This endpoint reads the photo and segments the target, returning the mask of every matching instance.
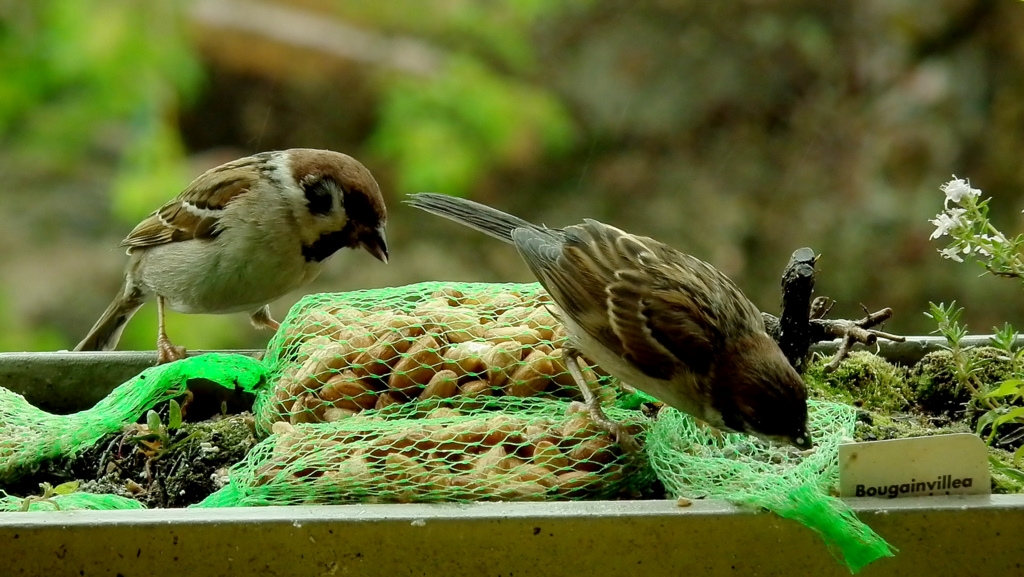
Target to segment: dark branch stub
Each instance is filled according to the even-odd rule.
[[[871,328],[883,323],[893,315],[892,309],[888,308],[872,313],[864,308],[866,317],[856,320],[823,318],[831,311],[834,301],[826,297],[817,297],[812,300],[817,257],[811,249],[805,247],[794,252],[784,272],[782,279],[782,308],[781,319],[762,312],[769,335],[776,340],[789,361],[801,373],[804,369],[810,345],[822,341],[830,341],[838,337],[842,340],[839,348],[833,358],[825,368],[826,372],[834,371],[849,353],[851,347],[856,343],[872,345],[880,338],[901,342],[906,341],[903,337]]]
[[[814,289],[816,256],[813,250],[805,247],[797,250],[793,253],[782,278],[782,310],[781,314],[779,344],[787,358],[794,367],[801,370],[812,341],[811,328],[809,323],[811,310],[811,297]]]

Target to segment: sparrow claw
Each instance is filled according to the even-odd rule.
[[[186,357],[186,348],[173,345],[167,337],[163,336],[157,340],[157,349],[158,353],[157,364],[164,364],[183,359]]]
[[[594,394],[589,385],[583,377],[577,361],[578,352],[570,348],[564,348],[563,350],[566,367],[584,396],[584,404],[592,420],[600,427],[614,437],[624,453],[631,454],[639,453],[641,449],[634,437],[628,432],[626,426],[607,417],[600,404],[600,399]]]
[[[604,415],[602,410],[601,415],[604,416],[605,422],[601,423],[592,412],[590,417],[609,433],[613,436],[625,454],[637,454],[641,452],[641,448],[634,436],[627,431],[627,427],[624,424],[610,420]]]
[[[275,332],[280,328],[280,323],[272,318],[269,306],[268,304],[262,308],[250,314],[250,318],[251,324],[258,329],[269,329]]]

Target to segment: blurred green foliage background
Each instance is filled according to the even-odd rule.
[[[692,0],[348,0],[133,2],[122,0],[0,1],[0,350],[49,350],[72,347],[102,311],[119,286],[125,255],[115,247],[134,225],[208,167],[257,151],[295,147],[326,147],[355,155],[374,171],[390,205],[391,264],[385,267],[362,254],[339,253],[311,290],[332,291],[436,280],[531,280],[512,248],[401,206],[402,195],[424,189],[468,196],[556,227],[592,217],[662,240],[711,262],[733,277],[764,310],[777,311],[779,273],[794,249],[809,245],[822,254],[817,290],[840,301],[833,315],[859,316],[861,305],[896,309],[887,330],[912,334],[928,333],[927,302],[959,300],[971,330],[982,333],[1005,321],[1020,325],[1024,302],[1015,283],[979,276],[980,269],[941,260],[927,220],[942,209],[938,186],[956,174],[993,197],[994,222],[1008,232],[1020,231],[1024,194],[1024,3],[1008,0],[868,0],[852,3],[806,0],[715,2]],[[192,348],[261,347],[269,336],[252,330],[244,316],[172,316],[168,327],[174,341]],[[120,348],[154,348],[155,307],[147,306],[129,326]],[[292,295],[272,306],[279,317],[299,295]]]

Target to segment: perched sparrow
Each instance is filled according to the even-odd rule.
[[[635,236],[592,219],[560,230],[541,227],[476,202],[438,194],[422,193],[412,195],[407,204],[455,221],[516,246],[526,263],[559,307],[574,348],[566,357],[568,367],[583,391],[594,419],[621,438],[623,430],[608,420],[580,374],[575,355],[580,351],[616,378],[718,428],[745,433],[806,449],[813,445],[807,430],[806,385],[767,333],[760,312],[730,279],[707,263],[650,238]]]
[[[172,346],[164,330],[164,306],[183,313],[214,314],[249,312],[254,327],[276,329],[280,325],[270,316],[269,303],[317,278],[327,258],[340,249],[361,247],[386,264],[388,255],[385,237],[386,208],[378,185],[367,168],[350,156],[326,150],[294,149],[256,154],[216,167],[199,176],[179,195],[146,218],[121,242],[130,257],[121,291],[75,350],[113,350],[127,322],[149,297],[156,297],[159,323],[157,345],[160,363],[184,357],[184,348]]]

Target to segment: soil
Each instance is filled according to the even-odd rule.
[[[114,494],[134,499],[150,507],[184,507],[201,501],[227,483],[229,467],[242,460],[256,442],[254,420],[250,413],[230,416],[216,416],[203,422],[182,424],[180,428],[168,432],[166,439],[151,434],[145,425],[131,424],[120,432],[107,435],[89,449],[76,456],[44,463],[37,472],[4,489],[10,494],[24,496],[39,494],[41,482],[56,485],[72,480],[82,481],[77,490],[91,493]]]

